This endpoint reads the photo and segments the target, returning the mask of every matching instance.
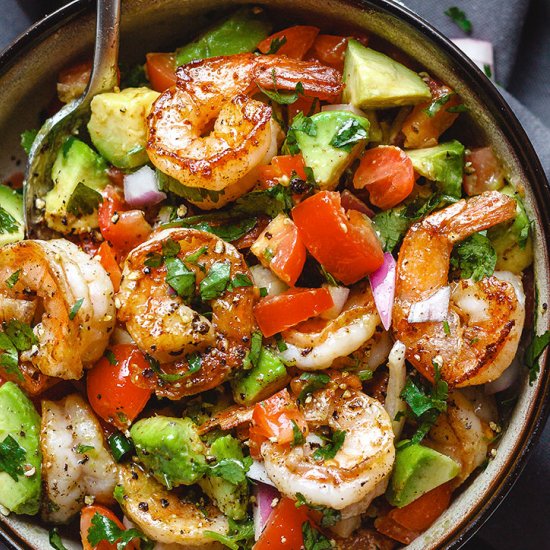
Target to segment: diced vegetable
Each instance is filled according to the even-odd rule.
[[[324,312],[320,314],[321,318],[328,320],[334,319],[339,316],[346,302],[350,292],[349,288],[341,286],[335,286],[324,284],[323,287],[327,288],[331,295],[334,304],[331,308]]]
[[[124,198],[128,205],[132,207],[141,207],[154,205],[166,199],[166,194],[159,190],[155,171],[148,166],[144,166],[137,171],[124,176]]]
[[[279,491],[272,486],[261,482],[254,485],[254,490],[255,501],[253,507],[253,512],[255,536],[256,542],[260,537],[273,511],[272,503],[277,501],[280,497]]]
[[[117,260],[113,248],[105,240],[100,246],[95,257],[99,259],[100,263],[107,272],[112,282],[114,291],[118,292],[122,276],[122,273]]]
[[[475,148],[465,154],[465,164],[463,182],[463,187],[465,192],[468,196],[472,196],[480,194],[486,191],[497,190],[501,188],[504,184],[504,179],[502,170],[494,153],[491,147]]]
[[[442,322],[446,320],[448,314],[450,299],[450,286],[446,286],[439,289],[431,296],[422,301],[413,303],[410,309],[408,320],[409,323],[420,323],[430,321]]]
[[[387,252],[384,255],[384,262],[380,268],[369,276],[371,286],[376,306],[385,330],[389,330],[391,325],[393,305],[395,292],[396,276],[396,262],[391,253]]]
[[[148,77],[154,90],[158,92],[162,92],[176,84],[176,77],[175,73],[176,69],[176,63],[175,54],[171,53],[148,53],[146,56],[146,68]]]
[[[118,529],[125,531],[125,527],[113,512],[104,506],[96,505],[91,505],[83,508],[81,512],[80,521],[80,531],[83,550],[117,550],[117,546],[116,542],[110,543],[105,539],[96,544],[91,544],[88,539],[90,532],[93,528],[92,520],[97,514],[106,518],[115,524]],[[125,547],[126,550],[136,550],[136,546],[133,542],[129,542]]]
[[[291,58],[302,59],[312,46],[320,30],[318,27],[311,26],[297,25],[277,32],[266,38],[258,44],[258,50],[264,54],[274,54],[285,55]]]
[[[265,188],[273,187],[278,184],[287,185],[290,183],[292,177],[297,177],[304,181],[308,180],[305,170],[305,164],[302,155],[298,154],[296,155],[282,155],[273,157],[269,165],[263,165],[259,167],[259,180]]]

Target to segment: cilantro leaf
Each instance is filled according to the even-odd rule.
[[[79,182],[70,197],[67,203],[67,212],[76,216],[92,214],[103,200],[102,195],[97,191],[87,186],[81,182]]]
[[[189,254],[184,258],[184,262],[188,263],[192,265],[198,265],[198,259],[207,252],[208,248],[207,246],[202,246],[200,249],[193,253]]]
[[[30,152],[33,143],[39,130],[33,129],[30,130],[25,130],[21,135],[21,145],[28,156]]]
[[[464,11],[463,11],[457,7],[451,7],[443,13],[451,18],[455,24],[467,34],[471,34],[472,30],[472,23],[467,17]]]
[[[335,430],[332,436],[332,440],[324,446],[319,448],[314,452],[313,457],[317,460],[328,460],[334,458],[336,454],[342,446],[344,442],[346,435],[346,431],[342,430]]]
[[[76,452],[79,454],[84,454],[88,452],[88,451],[95,450],[95,447],[92,445],[85,445],[79,444],[76,449]]]
[[[477,233],[466,239],[454,247],[453,254],[451,258],[451,266],[456,269],[460,269],[460,277],[466,279],[471,277],[474,281],[478,281],[485,277],[491,276],[496,268],[497,256],[496,252],[487,236],[481,233]]]
[[[309,521],[305,521],[302,525],[303,542],[305,550],[332,550],[333,547],[331,541],[321,533],[315,529]]]
[[[24,377],[18,367],[19,363],[19,358],[18,351],[5,333],[0,332],[0,350],[3,350],[0,354],[0,364],[8,374],[15,374],[21,381]]]
[[[298,82],[295,87],[295,92],[293,93],[285,92],[281,93],[276,88],[274,92],[261,87],[258,83],[257,85],[261,92],[265,95],[271,100],[281,105],[289,105],[295,103],[298,99],[304,92],[303,86],[301,82]]]
[[[254,539],[254,525],[252,520],[247,520],[240,522],[238,522],[228,517],[229,530],[228,528],[228,534],[224,535],[208,530],[203,531],[206,536],[223,544],[232,550],[238,550],[251,547]]]
[[[379,236],[384,252],[392,252],[404,236],[410,225],[410,221],[400,214],[402,209],[391,208],[376,214],[372,220],[376,231]]]
[[[423,111],[428,117],[432,118],[441,108],[444,105],[456,94],[452,93],[449,93],[431,101],[429,105]]]
[[[235,485],[246,481],[246,475],[252,463],[252,459],[249,457],[245,457],[242,461],[234,458],[224,458],[209,468],[210,475],[221,478]]]
[[[278,52],[281,47],[285,44],[286,44],[287,40],[286,36],[282,35],[284,36],[272,38],[269,49],[266,53],[266,55],[274,54]]]
[[[57,529],[58,528],[54,528],[49,531],[49,540],[50,546],[56,550],[67,550],[67,549],[63,543],[61,537],[58,532]]]
[[[200,283],[199,288],[201,299],[204,301],[212,300],[218,297],[226,290],[230,277],[230,266],[229,262],[215,262],[211,267],[206,276]]]
[[[350,152],[356,144],[368,138],[368,133],[366,128],[355,118],[349,118],[341,124],[332,138],[329,144],[333,147],[342,149],[345,151]]]
[[[151,268],[155,268],[159,267],[163,264],[164,260],[163,256],[159,253],[151,252],[149,252],[144,262],[144,265]]]
[[[305,438],[303,432],[294,420],[291,420],[292,424],[293,434],[293,438],[292,447],[302,445],[305,443]]]
[[[253,191],[239,198],[230,212],[235,216],[256,215],[264,214],[272,218],[276,217],[280,213],[290,211],[294,205],[291,194],[291,190],[279,184],[269,189],[261,191]]]
[[[115,366],[119,363],[118,362],[112,350],[108,349],[106,349],[104,353],[104,356],[108,361],[111,365]]]
[[[334,525],[341,520],[341,512],[332,508],[320,505],[315,505],[307,501],[302,493],[296,493],[296,503],[295,505],[297,508],[304,505],[311,509],[322,513],[321,524],[320,522],[321,527],[326,528],[330,527]]]
[[[300,150],[297,140],[296,132],[302,132],[312,137],[317,136],[317,128],[314,120],[300,112],[295,117],[288,129],[284,147],[291,154],[298,154]]]
[[[131,87],[131,88],[148,87],[150,86],[146,73],[144,64],[139,64],[132,67],[121,66],[121,80],[120,87],[121,89]]]
[[[313,393],[319,389],[323,388],[329,383],[331,379],[329,375],[325,373],[306,372],[300,376],[299,380],[306,382],[306,383],[300,393],[297,400],[302,403],[304,402],[307,396]]]
[[[137,539],[142,541],[140,548],[143,550],[152,550],[154,545],[145,535],[135,528],[125,530],[119,528],[115,522],[104,516],[96,512],[92,518],[91,525],[88,532],[87,539],[91,546],[96,547],[102,541],[106,541],[112,544],[116,543],[117,550],[122,550],[127,547],[130,541]]]
[[[170,257],[165,259],[166,271],[166,281],[171,288],[181,297],[187,301],[191,300],[194,294],[196,278],[195,273],[187,268],[184,264],[182,260],[176,257]]]
[[[253,282],[252,281],[248,275],[239,273],[235,275],[235,277],[231,280],[230,285],[229,285],[231,289],[246,287],[253,286]]]
[[[171,238],[169,238],[162,243],[162,254],[164,259],[176,257],[181,250],[181,246],[180,246],[179,242],[175,241]]]
[[[84,299],[85,298],[79,298],[73,305],[69,313],[69,318],[70,320],[74,320],[83,303]]]
[[[11,274],[6,280],[5,282],[7,287],[9,288],[13,288],[18,281],[21,273],[21,269],[19,269]]]
[[[9,233],[13,233],[19,230],[20,223],[6,210],[0,206],[0,234]]]
[[[249,351],[243,362],[243,369],[249,369],[257,366],[261,353],[263,336],[261,332],[257,331],[252,333],[251,340],[251,346]]]
[[[164,382],[174,382],[179,381],[200,370],[202,363],[202,359],[196,352],[187,357],[189,368],[185,373],[166,373],[162,370],[159,361],[146,353],[145,357],[152,371]]]
[[[5,325],[4,330],[6,335],[10,340],[15,348],[19,351],[26,351],[38,343],[38,341],[32,329],[29,325],[17,320],[11,320]]]
[[[26,458],[26,452],[10,434],[0,444],[0,471],[6,472],[14,481],[18,481],[18,476],[24,475],[23,464]]]
[[[231,242],[236,240],[242,237],[256,226],[257,222],[257,218],[249,218],[233,223],[216,225],[205,222],[201,222],[193,226],[193,228],[209,232],[224,240],[224,241]]]
[[[550,343],[550,331],[548,330],[540,335],[534,335],[531,341],[525,350],[524,359],[526,365],[529,369],[529,380],[531,386],[536,379],[540,370],[540,366],[538,360]]]

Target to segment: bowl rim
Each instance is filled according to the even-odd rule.
[[[467,55],[458,48],[454,43],[418,14],[397,0],[333,0],[356,9],[375,8],[401,20],[413,27],[455,63],[459,70],[459,78],[471,88],[478,90],[488,99],[487,107],[515,152],[519,164],[536,198],[546,248],[550,251],[550,186],[541,163],[527,134],[513,110],[493,83]],[[550,370],[548,366],[550,354],[547,350],[541,358],[539,377],[543,379],[535,400],[531,422],[516,443],[517,454],[506,471],[500,471],[497,476],[497,488],[493,493],[484,495],[478,507],[459,530],[451,529],[445,543],[445,548],[458,549],[470,539],[492,515],[510,491],[522,472],[531,453],[539,441],[550,412]],[[91,0],[72,0],[65,5],[46,15],[14,39],[0,54],[0,76],[32,47],[90,9],[95,2]],[[3,531],[4,526],[0,526],[0,542],[15,550],[16,540]]]

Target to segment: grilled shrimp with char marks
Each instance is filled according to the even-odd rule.
[[[511,363],[515,355],[523,327],[525,311],[525,299],[520,278],[510,273],[496,273],[479,281],[461,280],[451,285],[449,311],[444,321],[409,322],[409,315],[413,305],[429,298],[448,284],[449,263],[453,245],[473,234],[514,218],[516,209],[515,201],[506,195],[493,191],[458,202],[425,218],[411,227],[403,242],[397,263],[396,297],[393,313],[394,335],[407,346],[407,359],[420,372],[430,380],[434,378],[434,361],[441,366],[441,376],[452,388],[480,384],[497,379]]]
[[[125,323],[127,330],[139,348],[159,362],[166,373],[188,375],[183,380],[167,383],[152,372],[146,377],[140,376],[136,383],[154,389],[158,395],[176,399],[204,391],[220,385],[234,369],[240,366],[249,348],[254,325],[252,308],[257,293],[252,286],[240,287],[223,291],[208,303],[212,310],[211,319],[192,309],[191,304],[176,294],[166,281],[167,273],[166,260],[158,267],[147,267],[145,262],[154,255],[161,255],[167,243],[176,243],[179,248],[177,259],[182,262],[195,279],[194,286],[195,291],[215,264],[228,267],[230,282],[237,275],[250,276],[246,263],[239,252],[232,246],[208,232],[191,229],[168,229],[159,232],[130,253],[125,262],[120,290],[116,297],[119,321]],[[189,373],[188,355],[199,354],[201,365],[196,373]],[[186,261],[186,257],[201,250],[202,254],[192,262]]]

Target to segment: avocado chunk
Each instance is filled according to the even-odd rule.
[[[285,145],[285,149],[292,153],[298,152],[296,146],[302,153],[306,166],[311,167],[317,185],[323,190],[332,189],[336,187],[342,174],[345,170],[361,152],[368,141],[369,129],[370,125],[368,119],[348,111],[325,111],[306,118],[301,112],[295,117],[289,129]]]
[[[442,193],[457,198],[462,197],[462,186],[464,162],[464,146],[456,140],[440,144],[436,146],[422,149],[408,150],[406,152],[412,162],[414,170],[419,174],[430,180],[437,182]]]
[[[40,418],[32,403],[17,385],[11,382],[6,382],[0,389],[0,442],[6,445],[6,439],[9,435],[25,453],[24,461],[22,465],[27,474],[33,471],[32,475],[17,475],[17,482],[5,471],[0,471],[0,504],[14,513],[33,515],[39,512],[41,488]],[[14,459],[7,455],[6,459],[13,463]]]
[[[530,233],[530,222],[522,199],[518,192],[510,185],[508,185],[501,189],[502,193],[516,199],[516,216],[513,221],[498,225],[492,228],[488,232],[488,236],[497,254],[496,270],[509,271],[519,274],[531,264],[533,260],[533,245]]]
[[[204,478],[198,482],[203,491],[211,498],[222,513],[235,520],[240,520],[246,518],[249,499],[249,492],[248,483],[245,477],[246,471],[245,461],[251,462],[251,458],[245,459],[239,441],[229,434],[216,439],[212,444],[208,454],[217,460],[209,472],[222,472],[224,468],[235,466],[242,471],[242,479],[234,483],[223,477],[210,473]],[[226,473],[225,477],[232,477]],[[243,465],[242,469],[237,463]]]
[[[198,435],[195,424],[188,418],[176,418],[161,416],[156,416],[140,420],[134,424],[130,431],[136,450],[138,458],[145,467],[149,469],[155,478],[169,489],[181,485],[190,485],[197,482],[204,474],[206,467],[206,447]]]
[[[22,240],[24,236],[23,207],[23,200],[21,194],[4,185],[0,185],[0,246]]]
[[[263,13],[256,14],[249,7],[238,11],[229,17],[217,23],[192,42],[176,50],[176,64],[179,66],[193,61],[217,56],[237,54],[254,51],[259,43],[270,34],[271,26]]]
[[[45,196],[45,219],[48,226],[62,233],[82,233],[98,227],[97,208],[101,199],[99,192],[110,182],[106,171],[107,165],[104,159],[83,142],[73,137],[69,137],[59,151],[53,165],[51,175],[54,186]]]
[[[447,456],[432,449],[418,444],[409,444],[404,440],[401,447],[397,449],[394,468],[386,496],[391,505],[402,508],[422,495],[454,478],[460,471],[460,465]]]
[[[429,87],[418,74],[384,54],[366,47],[356,40],[350,39],[348,43],[345,58],[343,78],[346,85],[343,92],[343,101],[364,109],[384,108],[416,104],[431,99],[431,93]]]
[[[232,386],[234,399],[237,403],[248,406],[262,400],[285,386],[289,379],[285,365],[273,352],[266,348],[262,347],[257,365],[249,370],[243,371],[241,375],[232,382]]]
[[[91,102],[91,116],[87,127],[94,145],[104,158],[117,167],[123,169],[137,168],[147,163],[148,159],[146,150],[147,136],[147,119],[153,103],[160,94],[146,87],[139,88],[127,88],[118,92],[109,92],[96,95]]]

